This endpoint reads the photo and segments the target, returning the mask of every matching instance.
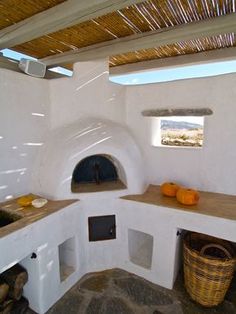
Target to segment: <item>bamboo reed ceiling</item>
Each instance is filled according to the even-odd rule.
[[[100,17],[33,40],[29,42],[13,47],[12,49],[35,57],[40,59],[48,56],[64,52],[123,37],[172,26],[188,23],[235,12],[236,0],[150,0]],[[194,53],[216,49],[236,46],[236,38],[234,33],[230,33],[206,38],[202,38],[151,49],[147,49],[113,56],[110,56],[110,66],[115,66],[142,61]],[[26,1],[20,0],[5,0],[0,3],[0,29],[4,28],[20,21],[35,14],[43,11],[63,2],[62,0],[44,0],[36,1],[30,0]]]

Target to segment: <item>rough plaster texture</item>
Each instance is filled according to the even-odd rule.
[[[75,75],[71,78],[65,78],[48,81],[29,77],[20,73],[16,73],[6,70],[1,70],[0,81],[1,96],[0,137],[1,160],[0,171],[0,201],[8,195],[14,196],[28,192],[31,178],[31,172],[33,161],[39,149],[39,146],[25,146],[24,143],[31,142],[43,142],[50,128],[57,128],[76,121],[80,118],[91,116],[110,119],[127,125],[135,137],[145,156],[145,168],[148,183],[160,184],[164,181],[177,181],[181,184],[202,190],[236,194],[235,186],[236,166],[235,168],[236,151],[234,145],[236,134],[234,117],[235,109],[234,101],[236,94],[235,88],[236,74],[222,75],[222,76],[129,87],[119,86],[108,81],[108,69],[106,61],[79,63],[75,65]],[[151,146],[151,118],[141,116],[141,111],[149,109],[172,108],[202,108],[207,106],[213,110],[214,114],[205,118],[205,141],[202,149],[190,148],[160,148]],[[32,112],[42,113],[46,116],[32,116]]]
[[[0,273],[19,261],[28,269],[30,279],[24,293],[30,300],[31,305],[38,313],[43,313],[57,300],[85,273],[115,267],[119,267],[137,274],[155,283],[171,289],[178,270],[180,238],[176,236],[176,230],[183,229],[197,231],[230,240],[236,242],[235,223],[229,220],[203,216],[196,213],[181,212],[177,210],[132,202],[115,198],[109,198],[104,195],[102,199],[88,198],[6,237],[0,239],[0,252],[9,252],[0,257]],[[131,87],[126,87],[126,97],[127,103],[126,121],[145,154],[145,169],[148,175],[148,182],[159,183],[166,180],[173,180],[205,190],[235,194],[235,169],[236,151],[233,145],[236,134],[234,124],[235,74],[219,77]],[[31,172],[39,147],[23,144],[43,142],[50,127],[54,128],[71,123],[80,118],[90,115],[125,122],[124,87],[110,85],[107,80],[108,74],[103,62],[75,65],[85,74],[80,77],[76,75],[71,79],[61,79],[49,82],[2,70],[0,78],[1,100],[1,159],[0,186],[7,186],[8,190],[1,194],[2,200],[8,194],[17,195],[30,191]],[[206,118],[205,137],[205,144],[202,150],[191,149],[155,148],[150,145],[150,124],[148,118],[143,118],[140,111],[159,107],[194,108],[210,107],[214,111],[214,115]],[[112,241],[104,241],[97,243],[88,242],[87,220],[89,215],[105,215],[116,214],[117,230],[117,239]],[[139,260],[135,240],[131,250],[132,240],[128,241],[128,230],[137,230],[153,237],[152,258],[150,269],[137,264]],[[75,248],[73,257],[76,261],[75,272],[63,282],[60,281],[58,246],[65,241],[72,238]],[[32,116],[32,112],[44,113],[44,117]],[[36,252],[38,257],[35,261],[30,258],[32,252]],[[56,196],[62,198],[67,195],[65,190],[62,194]],[[27,157],[23,162],[19,157]],[[131,260],[135,255],[135,265]],[[129,251],[133,252],[130,259]]]
[[[125,88],[123,86],[109,82],[109,72],[107,60],[98,60],[93,62],[82,62],[74,65],[74,74],[72,78],[65,78],[50,81],[51,113],[51,124],[53,128],[61,126],[75,121],[80,118],[88,116],[111,119],[120,122],[124,122],[125,114]]]
[[[191,79],[157,84],[153,84],[138,86],[126,87],[126,98],[127,112],[126,121],[135,136],[145,155],[145,161],[147,173],[147,181],[155,184],[159,184],[165,181],[176,181],[184,185],[202,190],[226,193],[229,194],[236,194],[235,184],[236,170],[235,162],[236,158],[235,140],[236,136],[235,119],[236,108],[235,104],[236,92],[235,88],[236,78],[236,74],[229,74],[215,77],[196,79]],[[164,108],[168,109],[187,108],[206,108],[204,107],[213,109],[214,114],[205,118],[204,141],[204,145],[202,149],[190,148],[179,148],[153,147],[151,144],[151,118],[141,116],[143,110]]]
[[[85,118],[77,120],[75,123],[57,129],[53,131],[46,141],[40,154],[38,154],[38,161],[34,170],[32,185],[33,192],[51,199],[76,199],[92,198],[96,199],[107,198],[114,198],[122,195],[142,193],[145,189],[145,185],[144,181],[145,175],[143,168],[143,160],[139,148],[126,128],[121,125],[105,119]],[[127,188],[115,191],[110,191],[87,193],[72,193],[71,189],[72,175],[75,168],[81,160],[89,156],[104,153],[109,155],[116,166],[121,179]]]
[[[29,271],[29,281],[24,289],[25,296],[29,299],[31,308],[40,314],[44,313],[70,288],[86,273],[108,269],[117,267],[136,274],[154,283],[167,288],[172,288],[178,271],[180,249],[179,244],[180,238],[176,232],[180,229],[197,231],[236,242],[235,221],[199,214],[195,212],[188,212],[165,207],[144,204],[121,199],[103,199],[98,200],[88,199],[73,204],[41,220],[0,239],[0,251],[9,253],[1,255],[0,264],[0,273],[19,261]],[[93,242],[88,242],[88,217],[99,215],[109,215],[116,214],[116,239],[112,240]],[[129,230],[135,230],[153,237],[152,254],[151,262],[148,268],[142,264],[142,253],[137,246],[137,242],[134,234],[129,238]],[[60,263],[59,246],[70,238],[70,255],[73,251],[73,265],[74,271],[62,282],[60,278]],[[30,259],[32,252],[37,254],[37,259]],[[67,260],[64,255],[63,261]],[[136,257],[134,262],[133,255]]]
[[[44,143],[50,129],[63,126],[74,122],[80,118],[89,116],[105,118],[119,122],[124,121],[125,113],[125,88],[116,84],[110,83],[108,79],[108,63],[102,59],[101,61],[80,63],[75,65],[74,77],[70,78],[66,78],[50,80],[37,79],[26,75],[22,73],[16,73],[8,70],[0,69],[0,95],[1,103],[0,128],[0,201],[4,201],[7,196],[16,196],[30,192],[31,190],[32,168],[40,147],[36,145],[25,145],[25,143]],[[42,115],[32,115],[32,113],[38,113]]]
[[[33,78],[20,73],[13,72],[8,70],[0,69],[0,201],[11,195],[14,197],[29,192],[30,186],[31,174],[35,158],[41,147],[33,144],[43,143],[45,136],[49,129],[49,117],[50,107],[48,82],[44,80]]]

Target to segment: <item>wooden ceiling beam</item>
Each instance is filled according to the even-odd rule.
[[[106,57],[139,50],[163,46],[179,42],[222,34],[236,32],[236,13],[232,13],[227,15],[212,18],[200,21],[183,24],[154,31],[146,32],[141,34],[137,34],[93,45],[83,48],[63,53],[58,54],[41,59],[47,66],[52,66],[61,64],[72,63],[79,61],[87,61]]]
[[[227,48],[224,48],[213,50],[176,56],[164,58],[160,58],[148,61],[138,62],[116,66],[110,68],[110,75],[117,75],[130,74],[143,71],[157,70],[161,70],[180,67],[212,63],[224,61],[231,61],[236,60],[236,47],[231,47]]]
[[[40,37],[72,26],[98,17],[121,9],[142,2],[141,0],[69,0],[35,15],[10,26],[0,30],[0,49],[9,48],[32,40]]]

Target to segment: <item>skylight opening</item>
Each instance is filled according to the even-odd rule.
[[[50,71],[61,74],[68,76],[72,76],[73,75],[73,71],[69,70],[65,68],[61,67],[57,66],[59,67],[56,67],[48,69]]]
[[[3,52],[3,56],[10,58],[14,60],[20,61],[21,58],[25,58],[31,60],[38,60],[35,58],[25,54],[19,53],[10,49],[4,49],[0,51],[2,54]],[[47,70],[54,72],[67,76],[71,76],[73,75],[73,71],[71,71],[65,68],[61,67],[54,67]]]
[[[37,59],[28,55],[14,51],[10,49],[4,49],[0,51],[1,52],[3,53],[3,56],[8,57],[15,60],[20,61],[21,58],[24,58],[32,60],[37,60]]]
[[[110,81],[120,84],[125,85],[134,85],[155,83],[194,78],[209,77],[214,76],[236,72],[236,60],[232,61],[216,62],[212,63],[195,65],[189,66],[183,66],[175,68],[171,68],[159,70],[154,70],[139,72],[131,74],[115,75],[110,75]]]

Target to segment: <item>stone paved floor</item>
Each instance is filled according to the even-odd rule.
[[[215,308],[206,309],[191,301],[184,289],[182,275],[180,274],[173,290],[166,289],[153,284],[135,275],[119,269],[114,269],[101,272],[87,274],[50,309],[46,314],[236,314],[236,280],[234,280],[233,287],[227,295],[225,301],[219,306]],[[33,312],[29,310],[27,314],[32,314]]]

